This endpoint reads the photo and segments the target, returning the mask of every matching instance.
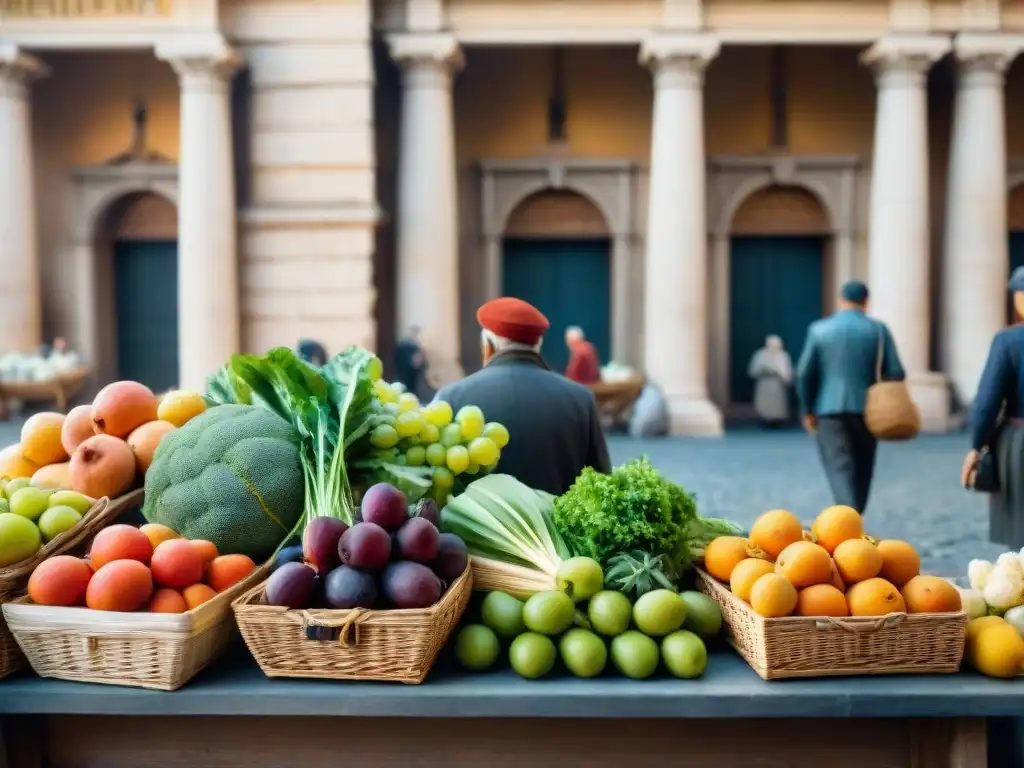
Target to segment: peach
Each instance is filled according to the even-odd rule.
[[[79,405],[69,411],[65,418],[61,432],[61,443],[68,456],[73,455],[78,446],[87,439],[95,434],[92,419],[92,405]]]
[[[160,588],[155,591],[149,603],[148,610],[154,613],[173,613],[177,614],[184,613],[188,608],[185,598],[177,590],[166,588]]]
[[[93,436],[82,443],[71,458],[69,471],[72,490],[97,499],[106,496],[114,499],[130,490],[134,482],[136,473],[136,463],[135,454],[125,441],[109,435],[102,434]]]
[[[116,524],[101,530],[94,538],[90,549],[89,558],[94,570],[97,570],[109,562],[120,560],[133,560],[149,565],[154,551],[150,541],[142,531],[130,525]]]
[[[91,414],[94,431],[98,434],[105,434],[124,439],[135,429],[145,423],[157,420],[158,401],[151,390],[143,384],[132,381],[120,381],[109,384],[100,390],[93,402]]]
[[[218,592],[223,592],[244,579],[256,569],[254,561],[246,555],[238,554],[220,555],[210,562],[207,573],[207,583]]]
[[[167,526],[156,523],[148,523],[141,526],[139,529],[149,540],[154,550],[160,544],[165,541],[173,539],[180,538],[179,534]]]
[[[137,427],[128,437],[127,442],[135,455],[138,472],[145,473],[152,463],[155,452],[163,437],[170,432],[176,430],[176,426],[166,421],[156,420]]]
[[[31,484],[36,487],[43,489],[69,490],[71,488],[70,481],[70,462],[62,462],[41,467],[32,475]]]
[[[198,540],[191,540],[192,545],[199,551],[205,565],[207,565],[220,555],[214,543],[207,540]]]
[[[93,576],[93,572],[87,563],[79,558],[67,555],[59,555],[43,561],[31,574],[27,587],[30,598],[38,605],[51,606],[76,606],[84,604],[87,588]]]
[[[21,440],[22,452],[25,457],[34,463],[40,465],[54,464],[68,460],[68,454],[62,444],[61,438],[63,425],[66,417],[62,414],[54,412],[42,412],[30,416],[23,425],[21,432]]]
[[[150,569],[136,560],[115,560],[104,565],[94,572],[86,591],[86,605],[90,608],[96,610],[127,612],[135,611],[147,604],[153,592],[153,581]]]
[[[182,595],[186,603],[189,610],[194,609],[213,598],[217,595],[216,591],[206,584],[199,583],[188,587],[182,590]]]
[[[203,577],[204,563],[199,551],[189,540],[179,538],[162,542],[153,552],[151,566],[156,583],[162,586],[182,589],[201,581]]]
[[[13,444],[0,451],[0,477],[15,478],[30,478],[40,467],[27,459],[23,454],[20,444]]]

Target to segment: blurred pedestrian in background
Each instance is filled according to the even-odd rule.
[[[965,458],[961,473],[961,482],[965,487],[990,494],[990,540],[1015,550],[1024,547],[1024,396],[1024,372],[1022,368],[1022,352],[1024,348],[1024,325],[1020,322],[1024,315],[1024,266],[1013,271],[1009,285],[1017,324],[998,332],[993,339],[972,408],[971,419],[971,449]]]
[[[748,368],[748,376],[755,380],[754,408],[763,426],[771,428],[781,426],[791,419],[790,395],[793,376],[792,360],[778,335],[769,335],[765,341],[765,345],[752,356]]]
[[[409,392],[415,394],[424,402],[429,401],[427,394],[429,388],[426,378],[427,360],[420,341],[420,328],[416,326],[411,326],[406,335],[398,340],[395,350],[395,364],[397,379]]]
[[[303,339],[298,342],[297,349],[297,355],[306,362],[317,367],[325,365],[327,361],[327,353],[324,347],[318,342],[308,339]]]
[[[600,361],[597,351],[593,344],[586,340],[583,330],[577,326],[571,326],[565,330],[565,341],[569,351],[569,359],[565,373],[566,377],[575,382],[586,385],[601,381]]]

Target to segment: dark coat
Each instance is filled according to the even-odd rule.
[[[440,390],[436,399],[448,401],[456,413],[462,406],[475,405],[481,408],[487,420],[499,422],[506,426],[510,435],[510,442],[502,451],[497,471],[511,475],[530,487],[557,495],[564,494],[585,467],[590,466],[601,472],[610,472],[610,460],[595,401],[590,390],[550,370],[539,356],[530,353],[506,352],[495,357],[481,370]]]
[[[972,447],[978,449],[988,446],[994,438],[1000,414],[1005,406],[1007,418],[1017,418],[1021,416],[1021,392],[1024,388],[1024,376],[1020,370],[1022,357],[1021,350],[1024,346],[1024,325],[1015,325],[997,333],[993,339],[985,366],[973,404],[971,421]]]

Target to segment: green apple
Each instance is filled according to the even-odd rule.
[[[10,513],[0,514],[0,568],[19,562],[35,555],[41,546],[41,534],[35,523],[25,517]]]
[[[82,515],[75,509],[69,506],[53,506],[43,512],[38,521],[38,526],[45,541],[49,542],[58,535],[70,530],[82,519]]]
[[[83,494],[72,491],[64,490],[55,492],[50,496],[48,504],[50,508],[61,506],[71,507],[83,515],[95,504],[95,500]]]
[[[47,508],[52,491],[46,491],[33,487],[24,487],[14,492],[10,499],[10,512],[35,521]]]

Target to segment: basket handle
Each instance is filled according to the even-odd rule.
[[[306,639],[321,641],[338,639],[342,647],[347,648],[357,646],[359,642],[359,627],[369,616],[369,612],[361,608],[354,608],[347,611],[343,619],[336,620],[315,618],[307,611],[302,611],[304,634]]]
[[[897,612],[880,617],[876,621],[868,623],[864,622],[852,623],[833,617],[826,617],[822,620],[817,621],[815,625],[817,629],[828,629],[832,627],[836,627],[852,634],[872,634],[881,630],[895,628],[908,618],[906,613]]]

